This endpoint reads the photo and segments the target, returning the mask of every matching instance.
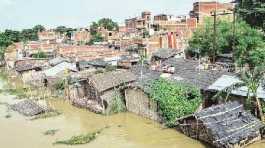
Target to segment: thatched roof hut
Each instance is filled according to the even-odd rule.
[[[111,104],[114,97],[114,95],[121,95],[120,89],[119,88],[127,85],[135,81],[136,80],[136,76],[132,73],[128,71],[124,70],[119,70],[117,71],[113,71],[96,74],[91,75],[88,79],[82,82],[82,85],[77,88],[76,94],[82,92],[81,94],[82,98],[81,98],[77,96],[76,98],[72,98],[72,103],[77,106],[80,107],[86,108],[96,113],[103,112],[108,109],[108,108]],[[95,104],[97,104],[98,108],[94,108]],[[82,88],[82,91],[79,89]]]
[[[256,118],[250,113],[244,110],[243,106],[237,102],[231,102],[219,105],[208,108],[198,112],[191,116],[186,117],[177,120],[178,127],[183,133],[190,137],[198,139],[211,144],[216,147],[225,148],[230,148],[243,147],[261,139],[261,134],[260,130],[264,127],[264,124]]]

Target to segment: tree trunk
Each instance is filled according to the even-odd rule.
[[[264,115],[262,109],[261,103],[258,97],[256,95],[255,97],[256,103],[257,113],[258,113],[260,118],[262,122],[265,122],[264,117]]]

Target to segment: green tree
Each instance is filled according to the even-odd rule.
[[[88,45],[92,45],[96,42],[102,42],[104,40],[101,34],[100,33],[96,33],[98,34],[92,35],[92,36],[88,44]]]
[[[235,43],[234,56],[237,64],[241,67],[247,66],[251,68],[262,65],[265,63],[265,50],[264,33],[255,29],[250,27],[249,25],[244,22],[238,22],[237,25],[237,29],[235,37]]]
[[[200,51],[199,54],[201,56],[207,56],[213,59],[216,55],[224,53],[234,53],[234,58],[237,64],[242,67],[248,65],[251,67],[255,67],[261,63],[265,62],[265,54],[264,37],[264,33],[255,29],[250,27],[248,24],[243,21],[236,21],[236,30],[234,35],[231,25],[234,25],[230,22],[224,21],[217,21],[217,50],[214,50],[213,26],[212,22],[208,20],[204,26],[197,29],[194,33],[192,37],[189,41],[189,46],[186,51],[192,55],[198,54],[198,50]]]
[[[19,31],[7,30],[5,30],[4,34],[10,41],[15,42],[19,42],[21,39],[21,35]]]
[[[194,33],[191,39],[188,41],[189,45],[187,52],[192,55],[196,54],[199,51],[200,56],[207,56],[214,62],[215,57],[219,54],[224,53],[231,52],[232,50],[232,33],[231,28],[232,24],[230,22],[226,21],[218,21],[217,24],[217,42],[216,49],[215,51],[214,40],[214,36],[213,21],[209,19],[205,21],[205,25],[198,28]]]
[[[91,38],[90,42],[87,44],[91,44],[89,45],[96,43],[94,42],[99,42],[103,41],[103,37],[102,36],[99,32],[99,28],[102,27],[105,29],[107,29],[109,31],[113,31],[118,30],[118,24],[111,19],[107,18],[103,18],[101,19],[97,22],[93,22],[90,26],[90,33],[92,37]]]
[[[38,40],[38,36],[36,32],[32,29],[23,29],[21,33],[22,41],[34,41]]]
[[[58,26],[55,30],[56,32],[62,34],[66,33],[67,29],[65,26]]]
[[[44,52],[40,51],[38,51],[38,53],[32,55],[33,58],[47,58],[48,57]]]
[[[244,86],[247,87],[247,97],[245,103],[246,101],[246,107],[252,110],[258,118],[259,117],[264,122],[265,120],[264,115],[262,109],[262,105],[260,99],[259,97],[258,99],[258,89],[261,85],[261,84],[264,80],[265,69],[263,64],[263,66],[258,66],[254,68],[251,70],[245,70],[241,71],[240,80],[240,82],[235,83],[232,85],[225,88],[214,96],[214,100],[215,99],[220,96],[224,93],[228,93],[227,94],[225,101],[227,101],[228,98],[232,91]]]
[[[107,18],[103,18],[98,21],[98,25],[101,27],[103,27],[109,31],[114,31],[118,29],[118,24],[111,19]]]
[[[94,21],[90,27],[90,33],[92,36],[96,35],[99,27],[98,23],[95,22]]]
[[[33,27],[34,32],[38,33],[36,32],[42,32],[46,30],[44,26],[40,25],[37,25]]]
[[[9,37],[4,34],[6,33],[0,33],[0,47],[5,48],[12,44],[12,42]]]
[[[263,0],[239,0],[239,3],[236,8],[237,8],[237,11],[240,17],[242,18],[248,23],[252,26],[255,27],[262,29],[264,32],[265,30],[265,1]]]

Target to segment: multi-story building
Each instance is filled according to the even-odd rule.
[[[149,30],[151,21],[151,12],[145,11],[144,13],[143,11],[141,17],[136,17],[128,19],[125,20],[126,30],[131,33],[133,32],[133,33],[138,31],[142,31],[144,29]]]
[[[81,44],[81,45],[86,43],[90,41],[91,36],[89,30],[87,29],[81,29],[79,30],[74,32],[73,35],[72,39],[75,43],[80,44]]]
[[[221,12],[232,12],[232,11],[234,7],[232,3],[221,3],[214,1],[210,2],[195,2],[193,5],[193,9],[194,10],[190,11],[190,17],[194,18],[198,18],[197,19],[199,23],[203,23],[203,21],[206,17],[210,17],[213,13],[213,11]],[[233,14],[231,13],[230,14],[230,15],[223,16],[230,19],[234,18],[233,17]]]

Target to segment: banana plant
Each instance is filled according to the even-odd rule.
[[[263,66],[258,66],[260,67],[251,68],[251,70],[242,70],[239,77],[240,81],[229,86],[223,89],[216,94],[213,98],[214,99],[218,98],[220,96],[225,93],[226,93],[225,103],[227,101],[232,91],[238,89],[242,87],[246,87],[247,89],[247,96],[246,100],[247,104],[253,104],[249,106],[255,111],[255,115],[258,117],[260,117],[261,121],[265,122],[264,113],[263,115],[262,106],[259,96],[258,98],[258,88],[261,87],[263,80],[264,82],[265,67]],[[254,102],[254,106],[253,103],[250,102]]]

